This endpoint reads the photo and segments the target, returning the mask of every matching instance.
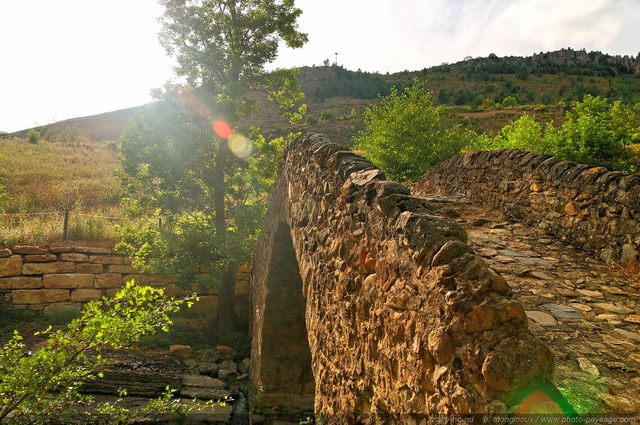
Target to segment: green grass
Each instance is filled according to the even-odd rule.
[[[42,139],[34,145],[21,138],[0,139],[0,178],[4,178],[4,182],[8,195],[8,202],[5,206],[5,214],[0,216],[0,245],[8,246],[18,243],[43,243],[63,240],[64,210],[70,211],[67,236],[68,240],[118,240],[115,224],[120,224],[123,213],[120,203],[121,193],[115,172],[119,167],[116,150],[112,144],[84,142],[49,142]]]
[[[10,198],[6,213],[32,213],[55,210],[96,208],[100,209],[112,207],[119,203],[120,195],[119,186],[114,174],[115,170],[119,168],[116,152],[105,144],[91,143],[65,143],[41,141],[36,144],[30,144],[25,139],[14,138],[0,140],[2,155],[0,159],[0,176],[6,178],[6,185]]]

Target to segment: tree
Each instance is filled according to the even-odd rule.
[[[162,289],[134,285],[133,280],[113,297],[87,303],[80,317],[71,321],[65,329],[51,332],[51,327],[45,332],[50,334],[45,346],[29,353],[16,330],[10,341],[0,350],[0,422],[17,424],[30,423],[45,424],[54,420],[61,423],[72,422],[66,415],[74,415],[68,409],[73,406],[90,403],[92,398],[78,394],[78,388],[84,380],[95,379],[101,375],[95,369],[109,364],[109,360],[101,355],[102,350],[130,347],[144,336],[155,333],[158,328],[167,331],[171,321],[167,313],[178,311],[184,301],[191,305],[193,297],[178,299],[166,297]],[[181,403],[174,403],[167,397],[152,403],[149,411],[129,412],[131,422],[142,415],[164,411],[179,411]],[[103,404],[97,412],[112,414],[111,420],[107,419],[103,423],[114,423],[113,417],[123,422],[126,418],[121,408]],[[86,422],[97,423],[99,419],[94,417]]]
[[[573,109],[566,112],[566,119],[559,132],[559,145],[557,149],[557,155],[574,161],[607,166],[614,169],[624,169],[629,166],[629,152],[626,147],[635,141],[639,130],[633,109],[629,106],[619,101],[611,103],[605,98],[585,94],[583,101],[577,103]]]
[[[303,96],[295,79],[295,70],[264,71],[264,65],[275,60],[280,41],[293,48],[301,47],[307,40],[306,34],[298,32],[296,20],[302,11],[294,7],[294,0],[160,0],[165,9],[160,39],[167,52],[177,58],[176,74],[186,80],[186,86],[170,85],[155,94],[161,103],[150,107],[133,125],[122,139],[122,183],[131,214],[154,219],[139,227],[126,229],[119,249],[134,257],[134,264],[161,273],[181,275],[184,283],[202,282],[218,285],[219,308],[218,329],[221,334],[234,331],[234,286],[236,265],[247,260],[266,206],[266,193],[273,181],[280,151],[286,142],[283,138],[268,141],[254,129],[248,138],[238,133],[238,123],[255,111],[256,101],[251,92],[259,90],[267,93],[267,97],[285,109],[284,115],[292,121],[301,119],[305,105],[298,107],[297,102]]]
[[[433,94],[425,89],[422,83],[414,78],[413,84],[400,94],[394,87],[390,95],[381,98],[381,103],[373,106],[365,111],[365,122],[366,128],[355,141],[355,148],[362,150],[369,159],[386,173],[389,178],[403,182],[415,181],[430,168],[458,152],[471,141],[475,134],[458,126],[447,129],[440,124],[441,108],[433,106]]]

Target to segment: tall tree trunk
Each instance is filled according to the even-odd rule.
[[[236,331],[235,300],[235,283],[237,271],[237,265],[233,261],[222,271],[221,284],[218,290],[218,335],[223,338]],[[216,217],[216,231],[218,235],[223,236],[227,233],[227,229],[225,203],[226,190],[225,171],[229,153],[226,140],[220,138],[219,150],[215,168],[215,179],[216,181],[214,199],[214,205]]]
[[[237,331],[237,327],[235,311],[235,285],[237,270],[237,264],[234,263],[227,266],[223,273],[221,286],[218,290],[218,335],[223,338]]]

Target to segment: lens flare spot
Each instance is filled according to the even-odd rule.
[[[218,120],[213,123],[213,127],[216,134],[222,138],[227,139],[229,139],[233,133],[229,125],[222,121]]]
[[[246,137],[237,133],[230,136],[228,141],[229,147],[232,153],[237,156],[241,158],[246,158],[250,156],[252,151],[252,144],[250,140]]]
[[[564,412],[557,402],[548,395],[541,391],[535,391],[522,401],[516,410],[516,415],[539,414],[551,414],[562,415]]]

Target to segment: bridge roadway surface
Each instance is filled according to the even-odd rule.
[[[524,306],[532,333],[548,344],[556,358],[555,386],[569,389],[575,398],[570,397],[570,401],[580,400],[578,410],[610,414],[640,416],[640,309],[640,274],[632,274],[606,264],[592,256],[540,231],[536,228],[513,222],[501,212],[484,205],[475,204],[463,197],[450,195],[424,196],[441,214],[461,224],[468,233],[468,243],[495,270],[502,274],[513,290],[513,297]]]

